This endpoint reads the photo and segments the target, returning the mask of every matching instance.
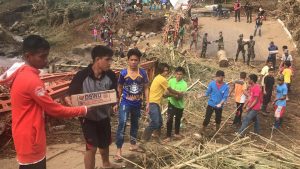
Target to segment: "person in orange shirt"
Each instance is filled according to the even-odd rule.
[[[235,95],[234,96],[237,108],[236,114],[233,122],[234,123],[232,124],[237,126],[241,124],[241,120],[243,109],[244,104],[246,100],[247,92],[247,87],[246,80],[247,74],[245,72],[241,72],[240,75],[240,79],[235,81],[234,84],[234,86],[231,92],[230,92],[231,94],[234,90]]]

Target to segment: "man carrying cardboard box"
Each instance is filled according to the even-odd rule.
[[[81,118],[81,123],[83,132],[86,142],[86,151],[84,159],[85,169],[95,169],[95,157],[98,147],[102,158],[102,162],[103,168],[120,168],[122,167],[115,164],[110,163],[109,158],[109,146],[111,143],[111,137],[110,112],[112,105],[108,104],[94,107],[90,109],[88,114],[85,118]],[[113,52],[110,48],[103,46],[99,45],[94,47],[91,54],[93,61],[93,63],[86,68],[78,72],[74,77],[70,85],[68,94],[71,95],[109,90],[113,89],[117,90],[117,78],[114,72],[110,68],[112,61]],[[65,101],[71,104],[69,97]]]

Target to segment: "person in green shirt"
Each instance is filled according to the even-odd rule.
[[[168,116],[167,121],[167,137],[164,141],[164,142],[168,142],[172,140],[171,139],[173,123],[174,115],[175,117],[175,133],[174,137],[176,138],[180,138],[179,132],[180,128],[181,120],[183,114],[184,106],[184,102],[183,95],[174,95],[170,93],[167,93],[168,99],[168,108],[167,112]],[[183,79],[185,72],[184,68],[180,67],[177,67],[175,71],[175,78],[170,79],[168,82],[169,86],[174,90],[178,92],[186,92],[187,90],[187,83]]]

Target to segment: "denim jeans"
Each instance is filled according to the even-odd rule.
[[[150,103],[149,106],[149,112],[150,122],[148,127],[146,128],[145,129],[144,134],[144,138],[147,142],[149,140],[153,131],[156,130],[160,129],[162,127],[163,123],[161,112],[160,106],[156,103]]]
[[[259,111],[254,110],[250,110],[244,118],[242,122],[242,125],[238,132],[239,134],[243,134],[244,131],[248,126],[251,121],[254,121],[254,132],[257,133],[259,132],[259,121],[257,113]]]
[[[130,133],[130,143],[133,145],[135,145],[138,131],[138,124],[141,113],[140,112],[140,107],[138,107],[127,105],[122,105],[121,103],[120,107],[119,112],[118,126],[116,136],[116,142],[117,148],[122,148],[122,146],[124,142],[124,138],[126,126],[126,122],[129,117],[129,113],[130,115],[131,124]]]

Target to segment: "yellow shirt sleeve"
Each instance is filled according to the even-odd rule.
[[[168,90],[167,89],[169,86],[168,82],[166,78],[162,78],[161,81],[160,85],[161,85],[164,90]]]

